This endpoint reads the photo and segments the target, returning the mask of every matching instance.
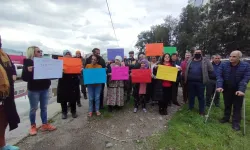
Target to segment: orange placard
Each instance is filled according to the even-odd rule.
[[[82,65],[82,60],[78,58],[70,58],[62,57],[58,57],[58,59],[63,60],[63,65],[64,73],[67,74],[80,74],[83,66]]]
[[[163,54],[163,43],[154,43],[150,44],[146,44],[146,56],[162,56]]]

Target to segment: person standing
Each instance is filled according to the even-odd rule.
[[[62,119],[67,119],[68,115],[67,117],[68,110],[67,107],[67,103],[69,103],[71,111],[72,116],[73,118],[77,118],[78,116],[76,112],[76,102],[79,101],[80,97],[80,88],[79,86],[80,82],[79,78],[79,74],[69,74],[63,73],[62,79],[61,77],[58,82],[57,93],[57,102],[61,104],[62,112]],[[70,58],[72,58],[72,55],[70,51],[68,50],[64,50],[63,53],[63,57]]]
[[[100,116],[101,114],[99,110],[100,108],[100,99],[102,87],[102,84],[91,84],[87,85],[87,86],[89,98],[89,112],[88,116],[91,117],[92,117],[92,115],[94,111],[93,107],[94,105],[95,111],[97,116]],[[87,64],[85,68],[88,69],[98,68],[102,68],[102,66],[97,63],[100,61],[100,56],[98,55],[92,55],[92,62],[91,64]]]
[[[213,67],[210,61],[203,57],[202,56],[202,51],[200,50],[195,50],[194,53],[194,57],[188,61],[186,70],[185,75],[185,83],[189,84],[188,85],[188,92],[189,108],[191,111],[194,107],[195,102],[195,98],[196,96],[198,97],[199,105],[199,112],[202,117],[205,113],[205,100],[204,98],[205,86],[209,80],[210,76],[213,75]]]
[[[173,104],[178,105],[176,106],[180,106],[180,105],[177,99],[178,93],[178,89],[180,81],[181,70],[179,68],[177,75],[176,81],[177,82],[173,83],[172,88],[173,89],[172,100]],[[171,56],[171,61],[172,59],[173,66],[178,67],[180,67],[180,61],[178,59],[178,55],[177,53],[173,53]]]
[[[102,68],[106,68],[106,64],[104,59],[100,56],[100,49],[98,48],[94,48],[92,51],[93,54],[89,57],[86,59],[86,63],[85,66],[92,63],[92,56],[94,55],[98,56],[99,62],[98,60],[98,64],[102,66]],[[100,84],[102,85],[100,99],[100,109],[101,109],[105,108],[103,106],[104,92],[105,84]],[[93,107],[95,104],[95,100],[93,103]],[[94,108],[95,110],[95,107]]]
[[[150,100],[150,98],[153,102],[153,97],[155,93],[154,92],[155,88],[154,90],[156,77],[153,73],[153,70],[154,68],[157,64],[157,57],[155,56],[153,56],[150,58],[151,60],[150,64],[149,62],[149,67],[151,70],[151,74],[152,80],[151,80],[152,82],[148,84],[147,89],[146,103],[147,102],[151,101]]]
[[[181,76],[181,80],[183,95],[183,99],[184,103],[187,103],[188,97],[187,82],[186,84],[184,80],[187,64],[187,63],[191,56],[191,53],[190,52],[186,52],[185,57],[185,61],[184,59],[181,63],[181,71],[182,69]]]
[[[219,66],[217,74],[217,91],[219,92],[223,92],[225,110],[224,108],[224,117],[219,122],[224,123],[229,122],[231,114],[232,108],[233,106],[232,127],[234,130],[239,131],[240,129],[241,114],[243,101],[249,80],[250,80],[250,67],[249,63],[241,61],[240,60],[242,56],[242,54],[240,51],[236,50],[236,51],[231,52],[230,57],[228,62],[224,62]]]
[[[215,91],[216,93],[215,94],[214,103],[216,107],[219,107],[220,103],[220,93],[218,92],[216,92],[216,76],[218,69],[221,63],[221,56],[217,54],[218,55],[213,55],[212,58],[212,63],[214,70],[214,78],[211,78],[207,84],[206,87],[206,106],[208,106],[209,107],[211,103],[212,98],[214,94]]]
[[[112,112],[114,106],[124,106],[124,81],[122,80],[111,80],[112,73],[112,68],[115,67],[121,67],[122,65],[122,57],[120,56],[116,56],[115,59],[115,63],[112,63],[108,69],[107,74],[108,72],[108,76],[110,76],[108,81],[109,85],[107,92],[107,103],[109,112]]]
[[[172,88],[173,82],[165,80],[163,80],[161,81],[162,91],[162,97],[160,101],[159,102],[159,111],[160,115],[167,115],[168,113],[167,108],[171,101],[173,96],[171,95],[173,94],[172,90],[173,90]],[[161,65],[173,67],[173,65],[170,54],[167,53],[163,55],[161,61],[159,65]],[[158,66],[155,66],[154,69],[154,75],[156,75],[158,70]]]
[[[132,69],[134,69],[139,68],[138,63],[134,57],[134,51],[130,51],[129,54],[129,58],[124,61],[125,65],[129,67],[129,74],[130,74]],[[126,99],[128,103],[129,100],[130,102],[131,91],[132,93],[133,86],[131,78],[131,75],[129,79],[126,83],[127,83],[127,94],[126,92],[127,97]]]
[[[81,75],[79,77],[80,79],[81,91],[84,97],[84,99],[88,99],[87,98],[86,86],[84,84],[83,78],[83,74],[81,71]],[[75,58],[80,58],[81,59],[83,68],[84,68],[85,60],[81,55],[81,51],[79,49],[78,51],[77,49]],[[77,102],[78,107],[81,107],[82,105],[80,100],[80,98]]]
[[[16,79],[16,73],[15,68],[12,62],[7,54],[3,51],[2,47],[1,36],[0,37],[0,78],[1,76],[0,85],[0,149],[3,150],[19,150],[19,148],[15,146],[7,145],[6,146],[5,136],[5,132],[8,125],[9,125],[9,130],[11,131],[17,128],[19,123],[20,123],[20,119],[18,114],[17,111],[14,98],[14,82]]]
[[[42,57],[42,53],[39,47],[33,46],[32,46],[27,49],[27,59],[24,59],[24,65],[23,69],[22,76],[23,81],[27,82],[28,94],[29,101],[30,105],[30,113],[29,115],[31,124],[30,135],[36,135],[37,133],[36,118],[36,110],[37,112],[39,102],[40,102],[41,116],[42,122],[43,124],[41,128],[42,131],[51,131],[56,130],[56,127],[55,127],[48,123],[47,116],[47,108],[49,97],[49,88],[51,84],[51,80],[49,79],[34,80],[33,78],[34,70],[34,63],[33,61],[34,57],[40,58]]]

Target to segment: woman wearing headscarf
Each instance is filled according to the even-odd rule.
[[[146,95],[147,83],[138,83],[136,84],[135,84],[133,93],[134,97],[134,112],[135,114],[138,110],[139,105],[141,104],[144,112],[146,113],[147,112],[146,107]],[[148,69],[149,67],[149,63],[147,59],[141,59],[140,64],[140,69]]]
[[[13,130],[17,128],[19,123],[20,123],[20,119],[17,112],[15,103],[14,98],[14,81],[16,74],[13,63],[11,61],[8,55],[3,51],[2,46],[1,39],[1,35],[0,37],[0,87],[0,149],[3,150],[19,150],[19,148],[14,146],[8,145],[6,145],[5,138],[5,131],[7,127],[8,124],[9,126],[9,130]]]
[[[79,98],[80,100],[80,90],[79,85],[80,83],[79,78],[79,74],[69,74],[63,73],[62,79],[61,77],[58,82],[57,93],[57,102],[61,104],[62,112],[62,119],[67,119],[67,114],[68,112],[67,107],[67,103],[69,103],[71,110],[72,116],[73,118],[77,118],[76,107],[76,103]],[[68,50],[64,50],[63,53],[63,57],[71,58],[72,56],[71,52]]]
[[[37,133],[36,118],[36,112],[38,108],[38,104],[40,103],[41,116],[42,124],[43,124],[41,128],[42,131],[51,131],[56,130],[56,127],[55,127],[48,123],[47,116],[47,108],[49,97],[49,88],[51,84],[51,80],[49,79],[34,80],[33,77],[34,72],[33,68],[34,64],[33,59],[36,57],[41,58],[42,56],[42,51],[38,48],[40,47],[32,46],[27,49],[27,59],[24,59],[24,65],[23,69],[22,76],[23,81],[27,82],[28,94],[29,101],[30,105],[30,112],[29,114],[31,126],[30,131],[29,130],[30,135],[36,135]]]
[[[116,56],[115,59],[115,63],[112,63],[109,68],[108,66],[108,70],[107,72],[110,77],[108,81],[109,86],[107,92],[107,103],[109,111],[112,112],[114,106],[124,106],[124,81],[120,80],[111,80],[111,75],[112,77],[111,71],[113,67],[120,67],[125,65],[123,64],[122,66],[122,57],[120,56]]]

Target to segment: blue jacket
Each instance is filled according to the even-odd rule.
[[[236,81],[238,89],[236,90],[243,92],[245,92],[247,85],[250,79],[250,65],[248,63],[244,62],[241,61],[238,65],[236,72]],[[224,83],[225,83],[230,80],[231,68],[231,64],[228,60],[228,62],[223,62],[219,67],[217,71],[217,88],[223,88]]]

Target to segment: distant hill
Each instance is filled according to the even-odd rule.
[[[7,54],[12,55],[25,55],[27,54],[23,51],[6,48],[3,48],[3,49]]]

